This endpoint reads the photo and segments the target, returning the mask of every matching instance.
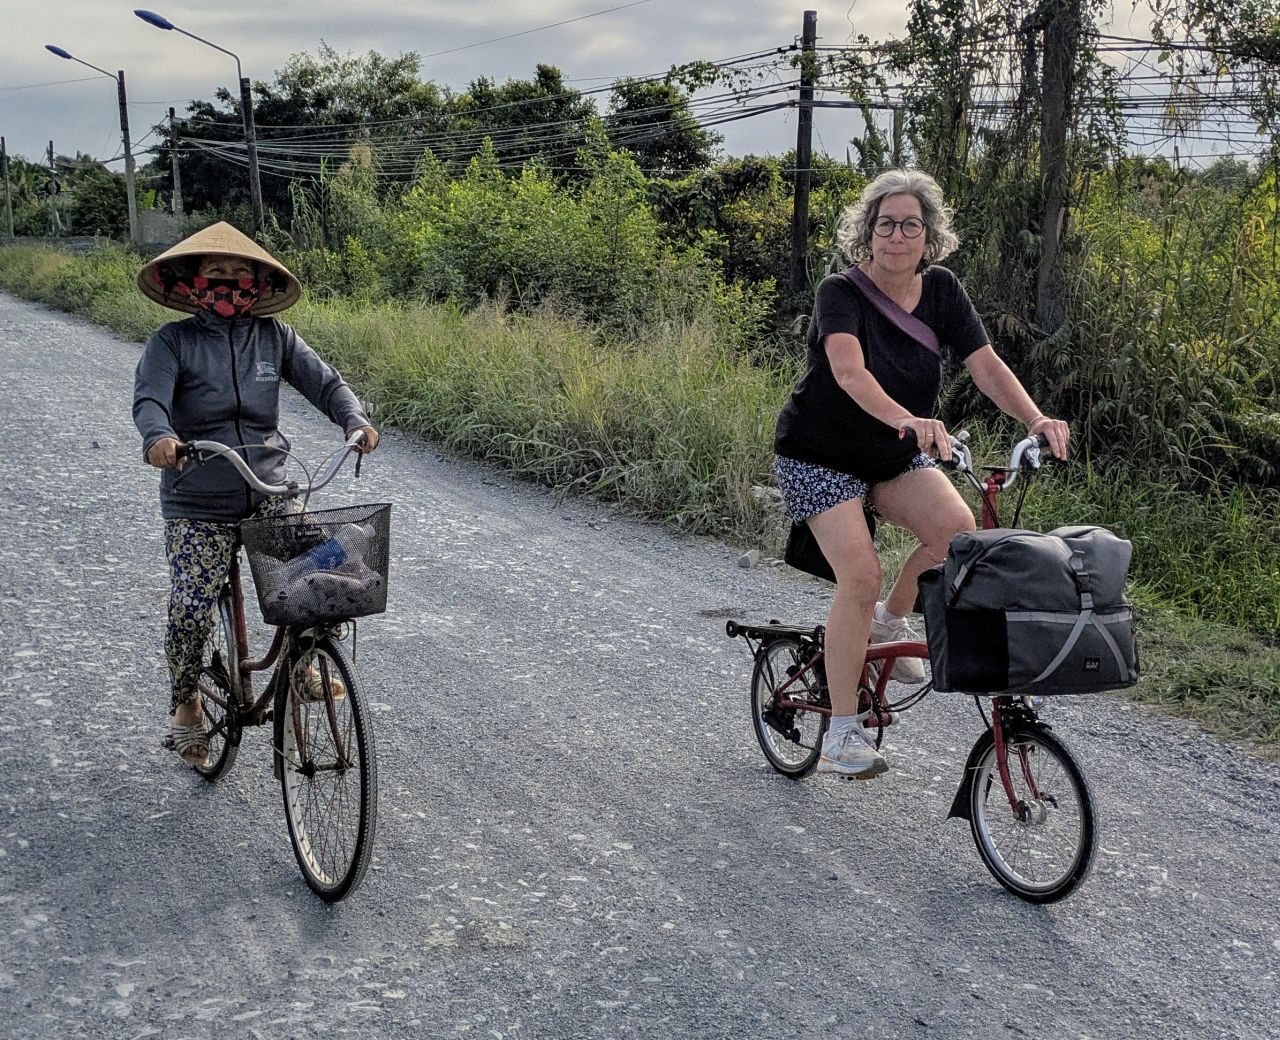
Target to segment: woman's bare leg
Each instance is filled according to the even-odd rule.
[[[927,569],[945,560],[950,541],[958,532],[975,529],[973,514],[951,481],[938,469],[922,469],[907,472],[892,480],[876,485],[871,493],[876,512],[887,521],[910,531],[921,543],[905,561],[885,602],[886,610],[899,617],[905,616],[913,607],[917,593],[917,578]]]
[[[809,525],[837,578],[837,586],[826,627],[825,662],[833,716],[851,716],[858,714],[858,687],[869,637],[872,614],[880,588],[881,576],[880,564],[864,517],[862,499],[853,499],[809,519]]]

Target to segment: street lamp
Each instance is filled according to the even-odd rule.
[[[127,108],[125,75],[123,69],[114,75],[104,69],[75,57],[64,49],[51,45],[46,45],[46,49],[58,57],[82,64],[116,81],[117,87],[120,121],[125,167],[130,242],[136,247],[140,242],[134,178],[134,163],[131,149]]]
[[[159,29],[178,32],[232,57],[236,61],[240,93],[249,172],[251,198],[256,230],[260,235],[264,228],[264,213],[256,145],[256,137],[249,79],[243,77],[240,60],[236,54],[177,26],[159,14],[147,10],[135,9],[134,14],[145,22]]]

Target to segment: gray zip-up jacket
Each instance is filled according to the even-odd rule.
[[[278,449],[289,449],[289,442],[278,429],[280,379],[286,380],[346,433],[370,424],[356,397],[337,372],[319,358],[290,326],[274,318],[224,319],[202,311],[191,318],[162,326],[147,342],[136,371],[133,419],[143,438],[143,457],[162,438],[215,440],[230,445],[264,445],[243,453],[257,475],[266,482],[279,483],[285,479],[285,457]],[[198,466],[188,463],[183,470],[163,469],[160,484],[162,517],[234,522],[249,516],[261,501],[226,460],[216,458]]]

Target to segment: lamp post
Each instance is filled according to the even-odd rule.
[[[130,243],[136,247],[140,244],[138,216],[135,191],[134,170],[134,163],[131,149],[127,105],[125,75],[122,69],[114,75],[108,71],[74,56],[62,48],[52,45],[46,45],[46,49],[58,57],[82,64],[116,81],[123,150],[124,155]]]
[[[178,32],[232,57],[236,61],[249,170],[250,191],[256,232],[261,234],[264,227],[264,213],[256,145],[256,137],[249,79],[243,77],[240,60],[236,54],[175,25],[162,16],[148,10],[136,9],[134,14],[145,22],[159,29]]]

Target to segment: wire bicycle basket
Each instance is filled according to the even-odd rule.
[[[386,612],[391,504],[377,503],[242,520],[240,527],[263,619],[270,625],[307,626],[331,623]]]

